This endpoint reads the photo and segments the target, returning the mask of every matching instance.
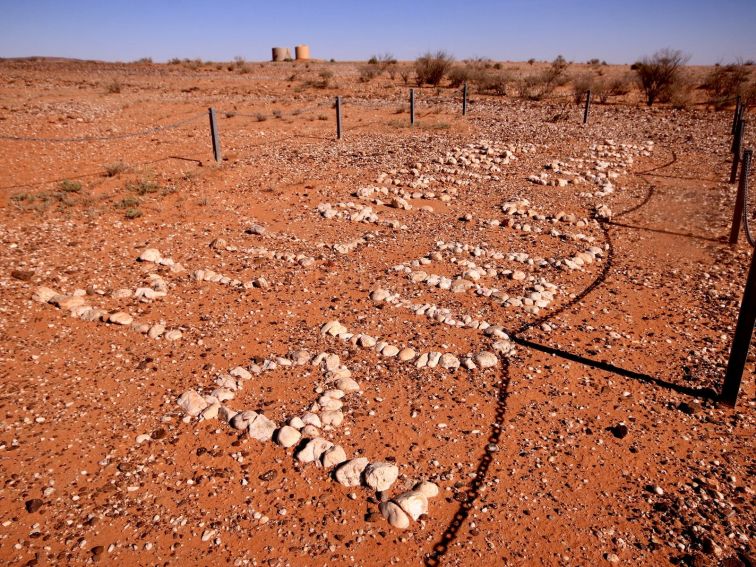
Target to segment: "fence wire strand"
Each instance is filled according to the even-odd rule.
[[[31,142],[58,143],[84,142],[101,141],[120,140],[133,137],[139,137],[148,135],[159,132],[174,130],[208,115],[204,112],[170,124],[157,126],[138,131],[111,135],[109,136],[87,136],[63,138],[30,137],[20,136],[14,136],[0,135],[0,140]]]

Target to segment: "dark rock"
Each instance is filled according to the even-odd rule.
[[[161,428],[157,429],[151,433],[151,438],[155,440],[157,440],[165,438],[167,434],[165,429]]]
[[[32,499],[25,502],[25,508],[28,513],[34,513],[38,511],[42,506],[44,502],[40,499]]]
[[[16,270],[11,271],[11,277],[18,280],[27,282],[31,280],[35,273],[34,271]]]
[[[623,424],[619,424],[608,428],[608,429],[615,437],[619,439],[623,439],[627,436],[629,431],[627,426]]]
[[[263,481],[269,481],[274,480],[277,476],[277,472],[272,469],[260,475],[259,476],[258,478]]]

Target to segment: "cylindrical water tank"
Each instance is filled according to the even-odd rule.
[[[277,61],[284,61],[291,58],[290,51],[288,47],[272,47],[272,61],[276,62]]]
[[[296,45],[295,48],[295,54],[296,60],[310,60],[310,51],[308,45]]]

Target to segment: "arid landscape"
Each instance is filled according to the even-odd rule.
[[[737,184],[729,184],[734,101],[691,86],[649,107],[628,66],[564,62],[565,79],[538,90],[558,62],[498,63],[476,61],[432,87],[414,83],[411,63],[359,62],[206,63],[191,61],[121,64],[42,59],[0,60],[0,377],[0,561],[10,565],[466,565],[753,565],[755,354],[752,346],[736,408],[718,402],[753,248],[744,240],[728,245]],[[215,111],[222,160],[214,159],[207,108]],[[334,99],[341,96],[342,138],[337,140]],[[410,127],[409,88],[415,88],[415,125]],[[690,67],[698,85],[713,69]],[[462,85],[470,83],[467,113],[462,116]],[[595,94],[584,125],[585,90]],[[753,131],[746,128],[743,147],[753,147]]]

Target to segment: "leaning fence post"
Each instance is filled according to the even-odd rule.
[[[592,95],[591,90],[588,90],[586,94],[585,108],[584,109],[583,124],[587,124],[588,123],[589,113]]]
[[[342,126],[341,105],[341,101],[340,96],[337,96],[335,105],[336,113],[337,137],[338,140],[342,139]]]
[[[462,116],[466,115],[467,109],[468,85],[465,81],[463,88],[462,112]]]
[[[732,407],[736,404],[750,344],[756,320],[756,248],[751,254],[751,261],[732,345],[720,398],[722,402]]]
[[[741,169],[734,210],[729,240],[729,244],[736,244],[738,240],[743,212],[745,205],[745,198],[748,188],[748,178],[750,171],[750,167],[752,156],[752,149],[745,149],[743,153]]]
[[[209,114],[210,127],[213,152],[214,158],[216,162],[220,163],[222,160],[220,141],[216,118],[215,111],[211,106],[208,110]]]
[[[410,126],[413,127],[415,123],[415,93],[413,88],[411,88],[410,91]]]
[[[733,142],[733,158],[729,183],[735,183],[737,176],[737,170],[741,157],[741,148],[744,135],[745,123],[744,119],[740,117],[737,127]]]
[[[736,132],[737,123],[740,118],[741,106],[741,98],[739,94],[736,99],[736,104],[734,112],[732,124],[731,129],[731,133],[733,136]]]

